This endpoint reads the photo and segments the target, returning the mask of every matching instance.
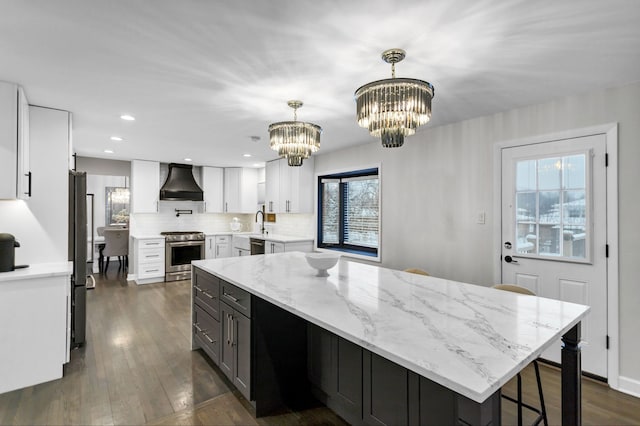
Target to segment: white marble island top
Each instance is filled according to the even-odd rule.
[[[501,291],[485,287],[403,272],[341,259],[326,278],[316,277],[316,271],[307,264],[302,252],[194,261],[193,265],[236,285],[253,294],[477,402],[483,402],[585,316],[591,308],[581,305]]]

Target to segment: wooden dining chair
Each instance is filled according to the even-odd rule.
[[[417,268],[408,268],[404,270],[404,272],[408,272],[410,273],[428,276],[430,275],[429,273],[421,269]]]
[[[502,393],[502,397],[517,404],[518,408],[518,426],[522,426],[522,418],[523,420],[522,408],[524,407],[538,414],[535,420],[532,424],[537,426],[542,420],[545,426],[547,426],[548,422],[543,393],[538,363],[536,359],[532,361],[535,371],[540,404],[540,408],[534,407],[522,401],[522,380],[520,372],[517,375],[517,398],[513,398]],[[524,287],[512,284],[498,284],[492,287],[495,289],[512,292],[531,296],[535,296],[536,294],[530,290]]]

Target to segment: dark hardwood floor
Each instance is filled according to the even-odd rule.
[[[186,281],[139,286],[127,282],[112,264],[107,278],[96,275],[96,289],[88,292],[88,306],[87,343],[81,348],[72,351],[70,363],[65,366],[62,379],[6,393],[0,395],[0,425],[68,424],[95,425],[111,424],[202,425],[291,425],[305,424],[344,425],[343,421],[325,407],[255,419],[246,400],[236,392],[221,372],[199,351],[190,351],[190,283]],[[640,424],[640,399],[611,390],[604,384],[583,379],[583,424],[606,425]],[[552,367],[542,366],[543,383],[551,425],[560,423],[560,373]],[[524,371],[525,399],[537,404],[535,381],[531,368]],[[516,412],[514,404],[503,401],[503,424],[515,424]],[[508,383],[505,392],[515,393],[515,383]]]

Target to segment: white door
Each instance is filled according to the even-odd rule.
[[[587,305],[591,306],[591,311],[582,323],[582,367],[584,371],[607,378],[607,301],[606,174],[605,163],[606,135],[588,136],[506,148],[502,148],[502,283],[513,283],[530,289],[539,296]],[[541,357],[560,363],[560,345],[558,342]]]

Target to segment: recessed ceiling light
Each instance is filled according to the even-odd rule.
[[[122,119],[128,121],[135,121],[135,117],[131,115],[127,114],[124,114],[119,117]]]
[[[193,161],[191,158],[184,158],[184,161],[190,162]]]
[[[260,163],[254,163],[253,166],[256,167],[264,167],[264,165]]]
[[[247,157],[251,157],[251,154],[245,153],[247,154],[243,154],[243,156],[249,158]]]
[[[110,149],[106,149],[105,148],[104,153],[113,154],[114,152],[114,151]]]
[[[118,136],[112,136],[109,138],[113,141],[123,141],[123,138]]]

